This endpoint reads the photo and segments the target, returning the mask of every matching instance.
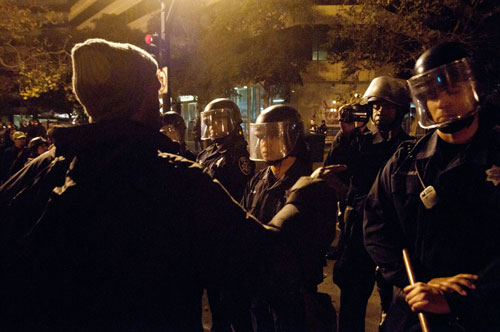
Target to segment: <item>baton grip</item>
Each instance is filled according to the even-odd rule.
[[[403,249],[403,258],[407,274],[410,284],[410,285],[414,285],[415,283],[415,278],[410,259],[409,254],[407,249]],[[421,312],[417,313],[420,324],[422,331],[423,332],[430,332],[430,330],[426,315]]]

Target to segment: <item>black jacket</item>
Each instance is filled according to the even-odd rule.
[[[411,138],[401,129],[398,134],[385,139],[378,130],[374,131],[361,132],[357,130],[348,138],[339,133],[332,143],[332,146],[324,165],[341,164],[346,164],[348,168],[345,172],[339,174],[349,187],[346,202],[341,202],[342,209],[348,205],[354,207],[344,225],[339,243],[341,255],[335,264],[334,277],[335,283],[341,287],[349,285],[353,287],[359,287],[359,283],[373,280],[375,266],[364,247],[363,240],[363,209],[366,195],[371,187],[378,173],[396,150],[400,143]]]
[[[297,157],[293,165],[288,169],[283,178],[277,181],[273,174],[270,166],[259,171],[247,184],[241,203],[244,208],[263,223],[268,223],[284,205],[290,189],[300,177],[309,175],[311,172],[311,165]]]
[[[346,164],[348,168],[345,173],[339,175],[348,181],[352,178],[352,186],[351,190],[357,196],[363,196],[367,194],[371,187],[379,171],[385,164],[396,150],[399,145],[404,141],[414,139],[401,129],[398,135],[385,139],[379,131],[360,132],[357,130],[347,139],[340,131],[332,143],[331,149],[323,165]]]
[[[0,282],[0,329],[34,331],[47,330],[138,331],[200,331],[199,303],[202,286],[212,285],[229,291],[263,289],[264,276],[278,276],[270,256],[280,262],[285,257],[295,257],[293,243],[301,243],[301,247],[318,248],[318,237],[331,236],[329,218],[315,205],[327,203],[296,199],[289,202],[289,211],[274,225],[264,227],[231,199],[223,187],[202,171],[201,167],[178,156],[160,151],[171,147],[165,136],[131,121],[114,121],[80,126],[60,131],[56,146],[57,156],[48,164],[41,162],[39,173],[19,177],[18,184],[29,191],[39,182],[50,181],[40,187],[55,185],[46,206],[36,224],[21,239],[14,250],[2,250]],[[328,195],[328,190],[322,182],[314,181],[313,186],[321,186],[323,195]],[[66,172],[53,174],[56,165],[66,165]],[[307,227],[308,233],[300,231],[301,227]],[[305,184],[305,197],[310,197]]]
[[[402,259],[402,249],[407,248],[410,253],[417,281],[426,282],[435,277],[450,277],[460,273],[480,274],[489,266],[500,258],[500,185],[500,132],[494,130],[477,133],[471,142],[462,146],[446,146],[439,138],[436,131],[427,135],[415,145],[402,146],[390,160],[377,178],[367,198],[365,208],[364,240],[369,254],[382,269],[384,277],[399,287],[404,288],[408,283]],[[497,264],[496,277],[478,281],[478,290],[469,292],[469,296],[446,295],[453,312],[472,331],[498,330],[500,313],[500,275]],[[430,209],[425,208],[419,196],[425,187],[433,186],[438,196],[437,205]],[[415,320],[416,316],[408,313]]]
[[[253,177],[255,170],[255,163],[249,159],[249,154],[247,150],[247,144],[242,136],[233,137],[229,136],[220,144],[213,143],[198,154],[196,161],[204,166],[206,170],[213,178],[218,180],[229,192],[237,201],[241,201],[247,182]]]
[[[280,256],[273,260],[273,272],[278,275],[271,281],[276,291],[285,289],[289,291],[299,289],[303,292],[309,292],[323,281],[323,267],[325,263],[325,254],[335,236],[336,211],[330,208],[338,199],[332,189],[328,187],[324,181],[307,177],[301,177],[289,191],[286,201],[281,209],[268,224],[278,229],[281,233],[280,245],[282,250]]]
[[[34,330],[145,330],[188,331],[199,330],[199,296],[202,285],[213,284],[229,288],[250,287],[246,280],[259,280],[254,276],[265,263],[259,251],[268,247],[270,233],[230,199],[225,190],[202,171],[200,167],[177,156],[161,152],[165,136],[130,121],[99,123],[64,129],[57,140],[56,152],[70,163],[62,183],[54,189],[43,215],[21,244],[19,250],[9,251],[9,258],[2,261],[0,324],[3,330],[21,329]]]
[[[75,156],[75,152],[71,146],[85,145],[94,140],[109,139],[100,132],[108,132],[118,137],[123,136],[117,132],[117,125],[121,126],[124,135],[128,135],[140,128],[133,121],[122,121],[115,123],[108,122],[69,128],[65,127],[54,127],[53,136],[57,143],[57,148],[52,149],[32,160],[0,186],[0,211],[2,211],[2,219],[0,223],[0,241],[3,247],[12,249],[31,228],[41,216],[51,193],[54,188],[64,185],[65,178],[69,165]],[[147,141],[153,142],[160,151],[177,154],[179,153],[179,145],[168,138],[157,133],[144,132],[143,136],[147,135]],[[138,137],[141,141],[145,141],[145,137]]]
[[[13,145],[3,151],[0,161],[0,184],[4,182],[11,176],[22,168],[26,162],[28,158],[28,151],[24,148],[19,149]]]

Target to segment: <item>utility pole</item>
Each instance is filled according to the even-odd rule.
[[[160,42],[159,59],[159,63],[160,69],[166,67],[167,67],[167,92],[161,95],[163,103],[163,113],[170,111],[171,107],[171,98],[170,69],[170,37],[168,29],[169,24],[171,20],[172,11],[175,0],[161,0],[161,9],[160,14],[161,23]]]

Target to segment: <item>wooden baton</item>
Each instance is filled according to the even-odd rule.
[[[410,259],[409,254],[407,249],[403,249],[403,258],[407,274],[410,284],[410,285],[414,285],[415,283],[415,278]],[[430,330],[426,315],[422,312],[418,312],[418,316],[422,332],[430,332]]]

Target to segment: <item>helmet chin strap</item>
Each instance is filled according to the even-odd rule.
[[[227,135],[222,137],[212,139],[215,143],[220,144],[224,144],[229,141],[236,137],[241,136],[243,136],[243,133],[242,133],[240,128],[238,127],[237,127]]]
[[[453,122],[445,126],[439,128],[438,130],[444,133],[449,134],[457,132],[463,129],[468,127],[472,124],[473,120],[473,119],[474,118],[471,116],[464,118]]]
[[[282,158],[277,160],[273,160],[265,161],[266,165],[271,166],[275,166],[279,164],[285,159],[289,156],[288,155]]]
[[[438,128],[438,130],[442,132],[447,134],[451,134],[459,131],[470,126],[473,122],[474,118],[475,113],[476,114],[479,109],[476,109],[476,112],[471,112],[468,116]]]

